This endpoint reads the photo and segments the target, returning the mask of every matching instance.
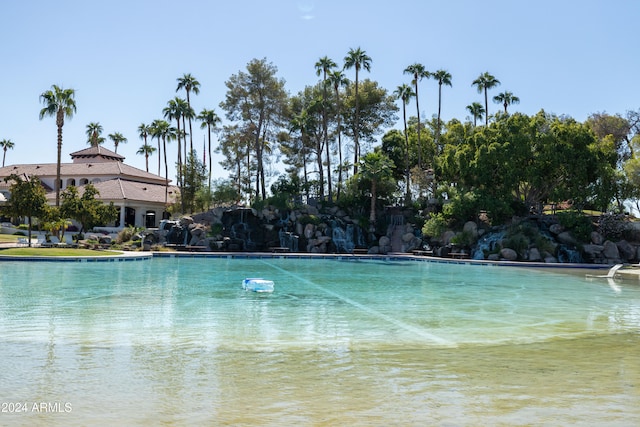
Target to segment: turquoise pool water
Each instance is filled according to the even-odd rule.
[[[583,272],[564,274],[530,269],[384,260],[259,258],[255,259],[175,257],[133,262],[63,263],[4,262],[0,264],[0,380],[0,425],[291,425],[530,425],[534,424],[635,425],[640,419],[640,285],[585,278]],[[244,277],[262,277],[275,281],[274,294],[259,294],[242,290],[241,283]]]

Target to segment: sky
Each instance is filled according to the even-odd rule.
[[[265,59],[278,68],[277,76],[286,81],[285,89],[292,95],[318,82],[314,65],[320,57],[328,56],[341,66],[349,49],[361,47],[371,58],[371,71],[361,73],[391,92],[412,78],[402,71],[413,63],[422,63],[428,71],[447,70],[452,76],[452,87],[443,87],[442,119],[467,119],[466,105],[484,101],[471,82],[486,70],[502,82],[489,96],[508,90],[521,100],[509,109],[531,115],[541,110],[583,121],[596,111],[623,115],[629,110],[640,110],[640,61],[637,26],[640,15],[639,0],[436,0],[367,1],[363,0],[181,0],[112,0],[108,1],[64,0],[1,0],[0,11],[0,139],[10,139],[16,146],[6,153],[6,165],[22,163],[56,163],[56,127],[54,118],[39,119],[40,95],[54,84],[76,90],[77,113],[64,123],[62,162],[70,161],[69,154],[87,147],[86,125],[98,121],[104,128],[103,136],[120,131],[129,141],[117,148],[127,163],[145,170],[144,156],[135,154],[143,143],[136,130],[140,124],[163,118],[162,110],[174,96],[186,97],[184,91],[176,92],[178,78],[189,72],[200,82],[200,94],[190,96],[193,110],[212,109],[228,124],[220,105],[226,94],[225,82],[254,59]],[[428,118],[437,112],[437,82],[423,79],[419,87],[421,118]],[[200,154],[206,131],[194,123],[194,144]],[[227,177],[229,173],[214,165],[213,177]],[[157,172],[157,158],[150,158],[150,172]],[[502,107],[490,103],[490,114]],[[415,104],[411,104],[407,114],[415,115]],[[104,147],[115,149],[107,137]],[[354,69],[344,71],[353,80]]]

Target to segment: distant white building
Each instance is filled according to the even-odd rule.
[[[160,221],[170,217],[165,207],[175,202],[178,190],[176,186],[169,185],[170,181],[162,177],[128,165],[124,163],[124,157],[101,146],[94,146],[70,154],[73,163],[61,163],[61,192],[71,186],[76,186],[81,194],[85,185],[91,182],[100,194],[96,198],[106,203],[112,202],[119,210],[119,218],[113,224],[107,224],[108,231],[117,231],[131,225],[139,227],[154,228],[158,226]],[[23,164],[0,167],[0,195],[9,201],[11,196],[9,189],[12,182],[5,182],[4,179],[12,174],[23,176],[37,176],[41,181],[47,193],[47,199],[50,205],[55,205],[55,197],[56,163]]]

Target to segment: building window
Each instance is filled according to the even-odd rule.
[[[82,180],[81,178],[79,182],[80,184],[81,185],[85,185],[89,183],[89,180],[86,178],[82,178]]]
[[[67,180],[66,187],[75,186],[76,184],[75,179],[71,178],[70,178],[68,179]]]
[[[156,215],[154,211],[148,210],[147,212],[146,210],[145,221],[145,227],[148,228],[155,228],[156,226]]]

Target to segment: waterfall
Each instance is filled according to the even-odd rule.
[[[289,248],[293,252],[298,252],[298,245],[299,237],[290,232],[287,232],[282,229],[278,232],[279,236],[280,246]]]
[[[497,243],[504,238],[505,231],[501,231],[499,232],[489,233],[483,236],[479,239],[473,252],[472,258],[476,260],[485,260],[485,251],[491,252],[491,251],[495,250]]]
[[[332,233],[332,239],[338,253],[345,252],[343,253],[351,252],[347,248],[347,239],[345,231],[339,226],[334,226]]]

